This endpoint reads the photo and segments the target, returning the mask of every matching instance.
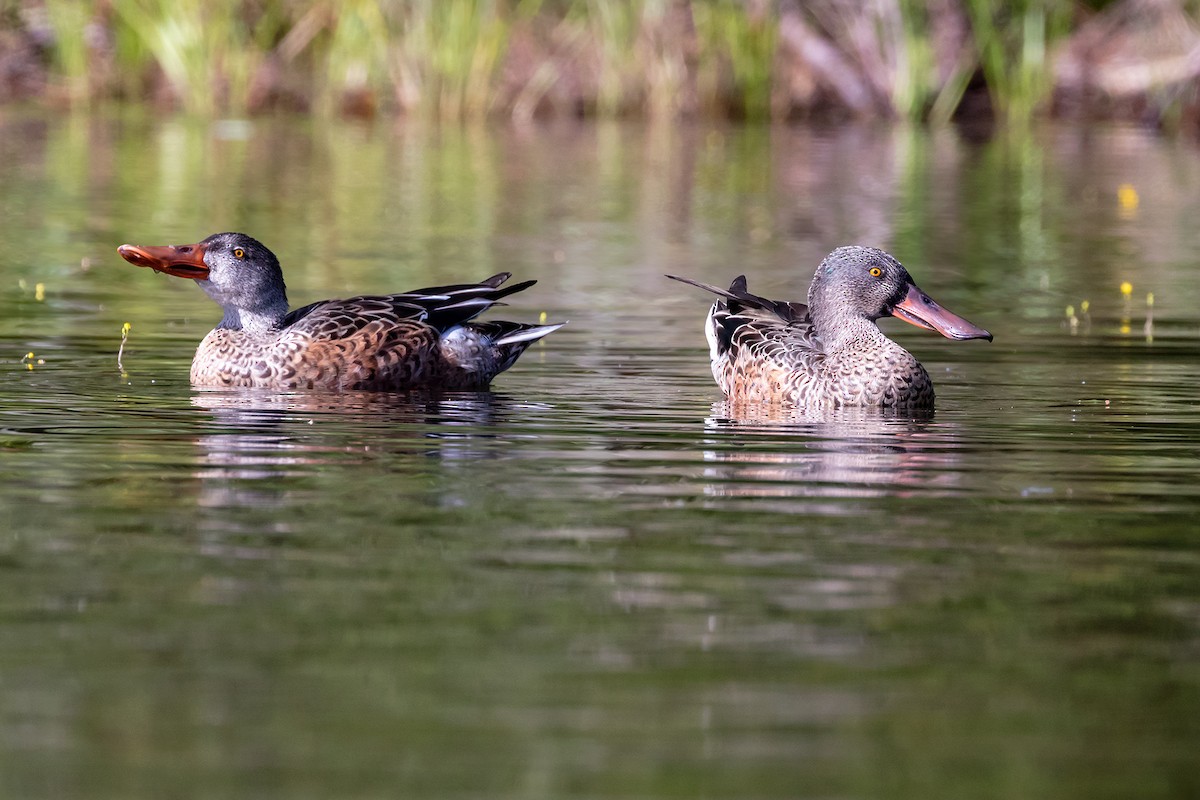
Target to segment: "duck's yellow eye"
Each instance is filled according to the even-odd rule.
[[[245,253],[244,249],[240,248],[235,248],[233,251],[234,256],[239,259],[243,259],[245,257]]]
[[[869,271],[873,277],[880,277],[882,274],[882,270],[877,267],[872,267]]]

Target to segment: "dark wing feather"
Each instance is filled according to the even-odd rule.
[[[808,317],[808,308],[804,303],[773,300],[749,293],[745,276],[739,276],[733,280],[728,290],[722,289],[686,278],[668,275],[668,277],[714,293],[724,299],[715,303],[710,313],[717,332],[718,350],[721,355],[735,346],[748,352],[741,357],[784,364],[818,356],[823,348],[813,329]]]
[[[731,313],[738,314],[748,310],[764,311],[775,315],[785,322],[793,322],[803,320],[807,314],[807,306],[803,303],[783,301],[776,301],[752,294],[748,291],[746,277],[742,274],[733,280],[728,291],[690,279],[667,274],[666,277],[695,286],[725,298],[727,307]]]
[[[508,296],[536,284],[534,279],[504,287],[500,287],[512,274],[503,271],[476,284],[463,284],[426,288],[400,294],[356,297],[348,299],[320,301],[292,311],[282,321],[280,328],[322,339],[344,338],[374,322],[390,325],[405,321],[421,322],[441,332],[470,320]]]
[[[739,314],[728,313],[721,322],[722,330],[729,347],[747,351],[743,358],[749,357],[753,361],[773,362],[781,366],[794,365],[824,358],[824,348],[807,319],[796,322],[786,322],[774,316],[767,316],[761,313],[743,312]]]
[[[302,334],[318,340],[345,338],[373,323],[381,323],[389,328],[401,321],[421,322],[427,314],[424,308],[414,304],[395,301],[394,296],[362,296],[341,300],[330,300],[314,303],[292,312],[284,319],[281,329],[291,333]]]

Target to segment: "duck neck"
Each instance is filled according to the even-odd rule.
[[[241,330],[256,334],[266,333],[278,328],[288,313],[288,301],[282,277],[276,274],[250,274],[248,283],[233,286],[208,280],[196,280],[197,285],[223,309],[223,317],[218,329]]]
[[[888,345],[895,345],[881,331],[875,321],[864,315],[831,315],[814,312],[810,306],[810,319],[827,352],[833,352],[847,348],[852,348],[857,350],[882,348]]]
[[[218,327],[231,330],[241,330],[251,334],[264,334],[278,329],[288,310],[286,298],[280,302],[260,304],[253,308],[244,308],[228,306],[223,307],[224,315]]]

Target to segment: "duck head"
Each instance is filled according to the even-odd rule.
[[[882,250],[858,246],[848,246],[835,249],[818,267],[808,294],[809,312],[818,331],[825,335],[852,328],[851,322],[856,319],[876,320],[885,316],[893,316],[916,326],[936,331],[946,337],[957,340],[976,339],[993,340],[990,333],[942,307],[918,287],[904,267],[894,258]]]
[[[121,245],[117,252],[129,263],[178,277],[192,279],[226,312],[220,327],[232,329],[274,327],[287,313],[286,288],[278,260],[272,251],[255,239],[242,233],[226,232],[213,235],[196,244],[159,246]]]

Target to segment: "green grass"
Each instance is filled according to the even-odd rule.
[[[206,0],[111,0],[119,26],[127,29],[122,33],[138,42],[134,54],[146,54],[163,73],[183,107],[189,112],[206,115],[245,107],[246,91],[250,77],[265,55],[254,43],[235,3],[211,3]]]
[[[1049,54],[1051,41],[1067,33],[1072,8],[1059,0],[1021,0],[1009,3],[1000,3],[995,0],[966,0],[976,51],[995,108],[1003,116],[1014,122],[1027,121],[1048,97],[1052,88],[1052,76]]]
[[[90,96],[89,85],[89,58],[86,31],[92,15],[89,5],[75,0],[45,0],[45,8],[49,23],[55,34],[55,46],[52,53],[63,96],[70,102],[75,103],[87,100]]]
[[[381,111],[454,119],[501,115],[530,118],[552,99],[562,110],[599,116],[705,114],[763,120],[784,110],[795,64],[780,55],[780,5],[767,0],[403,0],[44,0],[44,18],[53,33],[49,71],[57,95],[75,104],[110,99],[172,99],[177,107],[196,115],[242,114],[256,109],[254,86],[273,76],[316,112]],[[836,48],[865,82],[884,94],[879,111],[901,118],[946,121],[953,115],[973,74],[983,73],[994,108],[1004,117],[1024,121],[1038,112],[1052,89],[1050,52],[1076,21],[1076,8],[1063,0],[962,0],[940,6],[960,18],[972,37],[948,75],[938,65],[936,21],[923,0],[902,0],[897,6],[864,6],[856,0],[829,0],[819,6],[798,5],[807,26]],[[0,0],[0,33],[30,29],[23,4]],[[510,46],[519,38],[523,70],[510,69]]]
[[[748,13],[746,5],[738,0],[714,0],[693,6],[696,30],[700,41],[701,91],[713,111],[748,118],[764,118],[770,115],[778,33],[778,20],[765,7],[758,13]]]

